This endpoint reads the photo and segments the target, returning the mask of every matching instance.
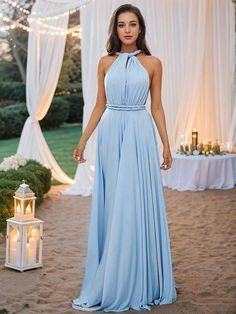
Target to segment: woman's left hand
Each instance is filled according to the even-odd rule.
[[[163,158],[164,160],[162,164],[161,165],[160,169],[165,170],[167,170],[171,168],[172,162],[173,161],[171,153],[170,148],[165,148],[164,146],[163,153]]]

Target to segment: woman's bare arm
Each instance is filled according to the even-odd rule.
[[[77,146],[76,147],[73,152],[72,157],[77,163],[83,163],[87,161],[84,157],[84,150],[87,142],[90,137],[97,126],[106,108],[106,99],[104,83],[105,70],[104,69],[104,57],[101,57],[98,63],[97,77],[98,79],[98,88],[96,102],[91,114],[89,120]]]
[[[89,138],[92,134],[100,120],[101,117],[106,108],[106,100],[104,82],[104,74],[105,76],[103,57],[101,57],[98,64],[98,69],[97,73],[98,81],[98,89],[96,102],[86,127],[80,139],[80,142],[86,143]]]
[[[167,131],[166,127],[166,123],[164,111],[162,104],[161,96],[162,78],[162,65],[161,61],[157,58],[154,57],[153,60],[154,67],[152,68],[154,69],[152,79],[150,90],[151,98],[151,113],[155,122],[157,128],[161,139],[163,144],[163,153],[164,163],[162,163],[167,165],[167,167],[161,167],[161,168],[166,170],[170,168],[171,167],[172,159],[169,143]]]

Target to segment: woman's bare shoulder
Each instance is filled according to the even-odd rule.
[[[114,55],[103,55],[105,56],[101,56],[99,62],[99,63],[103,69],[104,71],[104,73],[105,75],[108,69],[112,64],[117,57]]]
[[[143,55],[143,59],[144,57],[147,63],[148,64],[153,67],[160,66],[162,63],[161,59],[158,57],[151,55]]]
[[[161,62],[160,58],[157,57],[152,55],[147,55],[143,54],[139,56],[139,59],[144,67],[145,67],[148,72],[150,76],[150,79],[151,81],[153,77],[156,72],[160,72],[161,70]]]

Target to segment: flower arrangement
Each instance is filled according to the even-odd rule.
[[[11,169],[13,169],[17,170],[20,166],[24,166],[27,162],[28,160],[24,158],[24,157],[19,154],[14,154],[16,155],[12,155],[3,159],[2,163],[0,163],[0,171],[7,171]]]

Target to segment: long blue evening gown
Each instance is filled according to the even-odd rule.
[[[177,297],[172,267],[172,260],[165,204],[155,130],[150,113],[144,108],[148,95],[150,81],[148,72],[135,55],[142,51],[137,50],[131,53],[116,52],[117,57],[109,69],[105,77],[105,88],[107,101],[106,108],[98,124],[95,171],[90,222],[88,230],[88,244],[83,283],[79,297],[73,300],[72,307],[79,310],[92,311],[118,312],[125,311],[130,308],[140,311],[152,309],[150,305],[159,304],[167,304],[175,302]]]

